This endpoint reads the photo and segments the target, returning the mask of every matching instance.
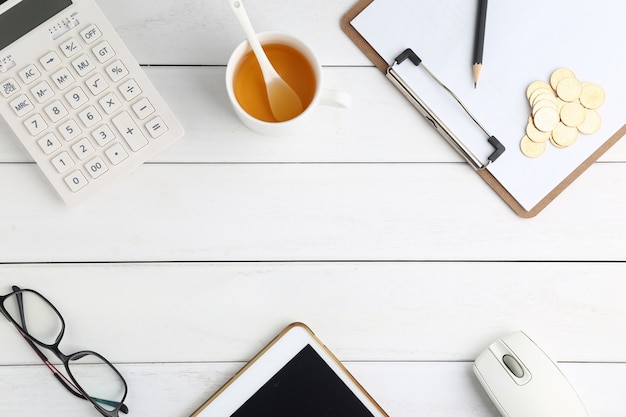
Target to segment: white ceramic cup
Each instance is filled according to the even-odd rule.
[[[239,64],[243,58],[251,49],[247,41],[242,42],[232,53],[227,65],[225,79],[228,96],[235,112],[242,122],[251,129],[262,134],[273,135],[279,135],[289,133],[298,129],[311,114],[315,107],[319,104],[331,105],[339,107],[349,107],[351,103],[351,96],[344,92],[333,90],[324,89],[322,85],[322,68],[316,55],[305,43],[290,35],[279,32],[262,32],[257,35],[261,44],[272,43],[285,44],[297,50],[305,56],[314,72],[316,85],[313,99],[303,112],[294,118],[283,122],[269,122],[258,119],[247,113],[240,105],[235,95],[233,86],[234,76]]]

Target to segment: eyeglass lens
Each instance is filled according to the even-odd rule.
[[[125,397],[126,389],[125,385],[120,376],[112,366],[101,357],[93,353],[78,353],[69,358],[68,369],[74,379],[91,398],[92,401],[96,403],[105,410],[111,411],[117,408],[121,403]]]
[[[41,343],[47,345],[53,345],[63,332],[63,323],[61,318],[48,301],[35,292],[27,291],[21,291],[10,295],[5,299],[3,304],[7,312],[18,326],[26,333]]]

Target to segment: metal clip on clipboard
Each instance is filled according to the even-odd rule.
[[[386,76],[412,103],[428,121],[432,123],[435,128],[476,170],[482,170],[497,159],[505,150],[505,148],[496,137],[488,133],[485,129],[469,111],[457,96],[444,84],[435,77],[422,63],[421,59],[409,48],[402,52],[387,69]],[[487,141],[494,147],[494,152],[489,155],[485,163],[481,162],[447,126],[439,119],[402,78],[393,68],[406,60],[407,58],[416,66],[421,66],[431,78],[453,97],[474,122],[488,137]]]

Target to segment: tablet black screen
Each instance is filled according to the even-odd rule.
[[[372,413],[366,408],[345,384],[320,357],[311,346],[307,345],[237,410],[231,417],[373,417]]]

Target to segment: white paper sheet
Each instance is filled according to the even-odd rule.
[[[471,71],[477,1],[457,0],[376,0],[352,21],[352,25],[389,64],[406,48],[411,48],[423,60],[423,64],[458,96],[486,129],[506,146],[504,154],[487,168],[527,212],[535,206],[626,122],[626,2],[600,0],[592,3],[568,0],[529,0],[518,2],[493,0],[489,2],[483,62],[478,88],[474,89]],[[607,97],[599,112],[603,120],[602,130],[593,135],[580,135],[576,143],[567,149],[558,149],[549,144],[545,153],[537,159],[525,157],[520,150],[519,143],[524,134],[530,111],[526,93],[527,85],[536,80],[549,81],[550,74],[559,67],[566,67],[574,71],[580,81],[593,82],[603,87]],[[454,101],[419,72],[424,72],[408,62],[396,67],[402,77],[456,135],[484,162],[493,150],[483,135]]]

